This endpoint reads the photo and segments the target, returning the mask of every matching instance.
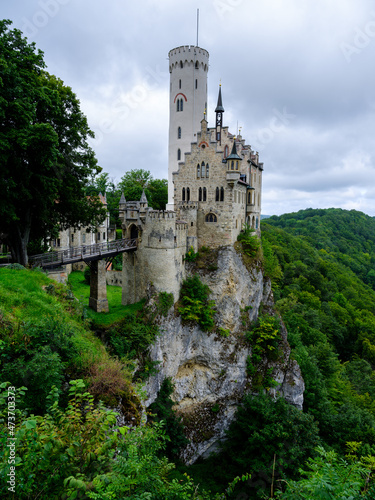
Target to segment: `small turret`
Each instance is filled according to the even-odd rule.
[[[126,199],[123,192],[122,191],[121,197],[119,203],[120,209],[122,206],[126,206]]]
[[[227,168],[227,174],[226,176],[229,186],[233,188],[234,184],[236,184],[240,178],[240,174],[239,163],[243,159],[237,154],[236,145],[236,139],[234,138],[232,150],[230,155],[226,158]]]
[[[140,210],[143,211],[148,208],[148,201],[144,190],[143,189],[142,194],[140,200]]]

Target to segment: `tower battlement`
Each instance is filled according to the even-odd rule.
[[[168,56],[171,64],[181,61],[179,60],[183,57],[197,56],[208,64],[209,55],[208,51],[197,46],[191,45],[186,45],[184,46],[177,47],[169,51]]]
[[[175,219],[177,214],[173,211],[168,211],[170,210],[165,211],[159,210],[149,210],[147,213],[147,218],[154,219]]]

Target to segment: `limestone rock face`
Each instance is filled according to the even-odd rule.
[[[246,372],[246,360],[252,349],[244,342],[243,327],[244,315],[248,315],[249,320],[253,321],[257,319],[261,304],[263,311],[273,307],[273,299],[270,282],[264,279],[261,269],[249,271],[243,263],[241,257],[231,245],[219,250],[217,271],[201,275],[201,280],[208,284],[212,292],[210,297],[216,302],[215,322],[218,326],[231,332],[227,338],[217,333],[204,332],[196,325],[182,325],[180,317],[176,317],[172,310],[167,317],[162,319],[160,327],[161,333],[150,350],[151,360],[160,362],[158,374],[148,380],[146,388],[148,397],[146,406],[150,405],[155,399],[165,377],[172,377],[175,387],[172,397],[176,404],[176,410],[182,417],[190,443],[182,453],[182,459],[189,465],[201,456],[207,456],[216,449],[219,440],[225,436],[225,431],[233,419],[238,403],[245,392],[251,391],[251,382]],[[280,384],[273,391],[274,395],[281,394],[292,404],[302,410],[304,384],[298,364],[294,360],[289,360],[290,350],[286,337],[287,333],[282,324],[282,359],[274,364],[273,378]]]

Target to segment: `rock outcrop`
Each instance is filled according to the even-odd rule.
[[[173,395],[177,413],[182,416],[190,443],[182,453],[182,459],[189,465],[201,456],[207,456],[216,449],[219,441],[225,436],[225,432],[234,417],[236,408],[244,393],[252,391],[251,382],[246,371],[246,362],[252,348],[244,341],[244,323],[256,321],[260,311],[273,311],[273,297],[269,280],[265,279],[260,268],[246,269],[241,257],[232,246],[219,249],[216,270],[211,272],[201,272],[201,278],[211,289],[210,297],[215,301],[216,307],[215,321],[218,326],[230,332],[229,337],[223,337],[220,333],[204,332],[196,325],[183,325],[180,318],[172,309],[167,317],[161,319],[160,329],[161,333],[150,350],[151,360],[160,362],[159,373],[148,380],[146,388],[148,396],[146,406],[150,405],[155,399],[165,377],[172,377],[175,388]],[[287,342],[287,333],[285,327],[281,324],[282,348],[282,357],[273,364],[273,378],[279,385],[271,390],[275,396],[280,393],[292,404],[302,409],[304,384],[298,364],[289,358],[290,348]]]

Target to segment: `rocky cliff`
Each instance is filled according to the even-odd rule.
[[[172,377],[175,387],[173,396],[177,413],[182,416],[190,443],[180,457],[189,465],[201,456],[207,456],[217,448],[218,441],[225,436],[225,431],[234,417],[236,408],[244,393],[253,391],[251,381],[246,372],[246,362],[252,347],[244,341],[244,323],[257,321],[260,310],[273,312],[273,298],[269,280],[265,279],[260,268],[254,267],[247,269],[241,257],[232,246],[220,248],[217,255],[217,265],[213,271],[207,272],[202,269],[199,273],[202,279],[211,288],[211,297],[216,303],[215,323],[230,334],[226,337],[222,336],[219,329],[214,332],[203,332],[198,325],[183,325],[180,318],[172,309],[167,317],[161,319],[160,334],[150,351],[151,360],[160,362],[158,374],[150,378],[146,387],[148,396],[146,406],[150,405],[155,399],[165,377]],[[273,372],[272,377],[279,385],[271,390],[275,396],[280,393],[292,404],[302,409],[304,385],[298,364],[289,358],[290,352],[285,328],[281,323],[281,355],[277,362],[272,363]]]

